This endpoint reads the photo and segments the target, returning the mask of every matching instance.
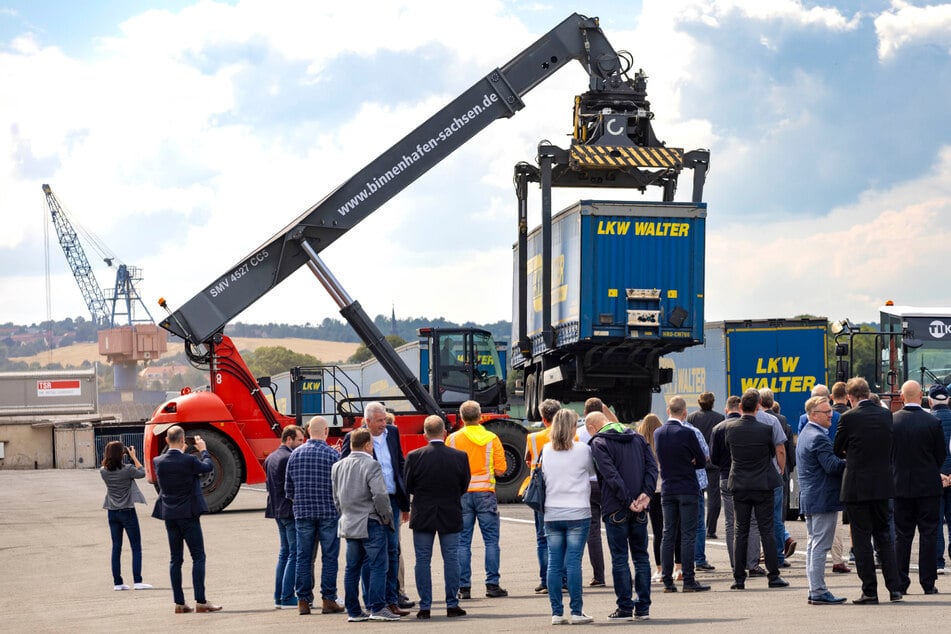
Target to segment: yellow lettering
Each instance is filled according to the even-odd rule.
[[[635,222],[635,236],[686,237],[689,235],[689,223],[655,222],[643,221]],[[629,222],[619,222],[615,232],[620,235],[626,235],[630,224]],[[602,233],[602,228],[603,220],[599,224],[598,233]]]
[[[782,357],[782,364],[783,372],[790,373],[794,373],[799,363],[800,357]]]
[[[618,235],[626,235],[630,227],[631,223],[630,221],[620,222],[617,223],[618,227]]]

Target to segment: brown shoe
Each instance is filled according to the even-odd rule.
[[[190,613],[194,611],[191,607],[186,604],[176,604],[174,612],[177,614],[186,613]]]
[[[197,603],[195,610],[198,613],[205,613],[216,612],[222,610],[222,606],[216,605],[209,602],[204,603]]]
[[[336,600],[332,599],[328,599],[324,598],[322,601],[322,614],[331,614],[340,613],[345,611],[345,607],[340,605]]]
[[[311,614],[311,607],[309,602],[305,600],[299,600],[298,605],[299,615],[307,615]]]
[[[797,546],[797,542],[791,536],[785,540],[784,547],[784,557],[787,558],[791,557],[795,552]]]
[[[391,612],[399,616],[407,616],[411,613],[409,611],[401,609],[397,604],[390,604],[388,607]]]
[[[842,574],[850,573],[853,571],[845,563],[841,563],[839,564],[834,564],[832,568],[833,573],[837,573]]]

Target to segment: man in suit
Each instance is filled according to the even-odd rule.
[[[891,411],[871,401],[869,386],[864,378],[854,377],[848,381],[846,389],[851,401],[855,406],[841,416],[834,441],[834,453],[847,461],[840,496],[849,514],[851,534],[857,572],[862,582],[862,595],[853,604],[878,604],[877,583],[872,544],[873,537],[881,561],[882,571],[891,601],[901,601],[902,595],[894,545],[890,534],[888,518],[888,503],[895,493],[895,485],[892,472],[893,421]]]
[[[399,525],[407,520],[409,515],[409,498],[407,494],[403,477],[405,466],[405,458],[402,452],[398,427],[387,424],[387,413],[384,406],[378,402],[371,402],[364,407],[364,424],[370,433],[373,444],[372,455],[381,466],[394,517],[394,530],[386,533],[387,542],[386,603],[392,612],[401,616],[406,616],[410,613],[399,606]],[[349,433],[344,437],[341,455],[346,458],[350,452]],[[369,568],[363,574],[364,587],[368,584]]]
[[[828,434],[833,411],[827,395],[816,395],[807,400],[805,407],[809,421],[800,433],[796,450],[798,466],[798,479],[800,487],[800,512],[805,516],[808,538],[806,553],[807,576],[809,583],[808,605],[827,605],[844,603],[846,599],[832,594],[826,585],[824,573],[827,553],[831,550],[839,513],[843,508],[840,500],[841,478],[846,462],[833,454],[833,446]]]
[[[213,471],[213,465],[204,440],[198,435],[194,435],[194,446],[200,454],[200,458],[184,453],[186,443],[184,429],[174,424],[166,433],[167,452],[154,460],[154,467],[160,492],[151,516],[165,521],[170,551],[170,577],[175,605],[174,613],[213,612],[223,609],[206,600],[204,582],[206,561],[199,515],[209,511],[201,491],[199,475]],[[186,604],[182,584],[182,566],[185,543],[193,561],[192,579],[196,604],[195,610]]]
[[[754,389],[747,389],[741,397],[740,403],[741,417],[725,420],[723,430],[724,442],[731,455],[729,478],[726,485],[733,495],[736,528],[734,548],[734,582],[730,589],[744,590],[747,573],[744,555],[748,548],[751,516],[755,513],[760,535],[768,577],[768,588],[781,588],[789,585],[779,574],[778,554],[775,543],[775,534],[772,527],[774,491],[781,481],[779,473],[772,461],[778,449],[772,428],[764,425],[755,417],[760,405],[760,393]]]
[[[902,385],[901,391],[904,407],[893,415],[894,446],[895,506],[894,517],[896,536],[896,555],[902,594],[907,594],[910,583],[909,570],[912,545],[917,527],[919,536],[919,553],[918,570],[919,582],[925,594],[938,594],[935,586],[937,567],[936,549],[941,495],[943,490],[940,470],[947,454],[940,420],[921,408],[922,390],[918,382],[911,379]]]
[[[432,601],[431,559],[435,538],[438,532],[444,570],[447,617],[465,616],[466,611],[459,607],[458,591],[459,581],[458,541],[462,526],[462,511],[461,498],[468,488],[470,472],[467,454],[445,446],[446,429],[443,418],[432,414],[424,422],[424,431],[428,444],[409,453],[406,460],[405,481],[407,492],[412,496],[409,526],[412,531],[416,559],[415,570],[416,588],[420,598],[418,619],[429,619]]]
[[[333,500],[340,517],[338,524],[338,536],[347,539],[346,565],[344,578],[345,602],[349,623],[371,620],[390,621],[400,620],[400,616],[390,610],[386,603],[387,565],[387,534],[394,532],[396,521],[380,463],[372,458],[373,444],[369,430],[360,428],[348,433],[348,455],[334,464],[331,472]],[[361,610],[359,599],[360,578],[368,572],[364,585],[364,599],[370,613]]]

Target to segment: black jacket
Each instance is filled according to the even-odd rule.
[[[943,431],[939,419],[919,407],[906,406],[893,415],[893,442],[895,493],[896,497],[906,498],[938,496],[943,492],[940,475],[942,465],[947,454]]]
[[[892,468],[893,419],[891,411],[868,400],[864,400],[841,416],[834,441],[834,450],[837,456],[845,458],[846,463],[841,492],[841,501],[848,503],[888,500],[896,495]]]
[[[407,455],[404,479],[408,494],[412,496],[409,525],[410,529],[434,533],[454,533],[463,530],[461,499],[468,489],[471,476],[467,453],[446,446],[444,442],[431,442],[426,446],[413,450]]]
[[[782,484],[779,474],[773,465],[772,460],[777,448],[773,443],[772,428],[758,421],[753,415],[745,414],[739,418],[726,421],[724,429],[725,443],[729,449],[731,457],[731,465],[727,488],[735,493],[742,491],[772,491]]]
[[[601,492],[601,516],[606,517],[622,509],[626,509],[643,493],[651,497],[655,491],[658,471],[657,464],[652,451],[644,438],[632,430],[617,431],[616,424],[610,424],[594,435],[589,442]]]

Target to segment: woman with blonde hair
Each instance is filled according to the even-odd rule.
[[[651,580],[655,582],[660,581],[662,572],[661,559],[661,546],[663,530],[663,516],[660,491],[661,487],[662,475],[658,469],[656,489],[652,495],[648,510],[653,537],[652,546],[655,562],[655,573]],[[636,431],[645,438],[656,460],[656,448],[654,444],[654,432],[664,424],[656,414],[650,413],[645,416],[637,426]],[[675,566],[674,577],[679,573],[679,566]],[[675,549],[675,554],[679,557],[679,549]]]
[[[585,624],[594,620],[583,613],[582,584],[582,559],[590,524],[590,478],[595,472],[590,448],[585,443],[575,442],[578,414],[568,409],[561,409],[555,415],[552,422],[549,444],[544,447],[540,455],[541,465],[545,480],[546,495],[544,510],[544,522],[549,554],[547,577],[547,588],[558,589],[566,577],[569,597],[570,619],[563,615],[564,606],[561,592],[548,591],[552,612],[552,624]]]

